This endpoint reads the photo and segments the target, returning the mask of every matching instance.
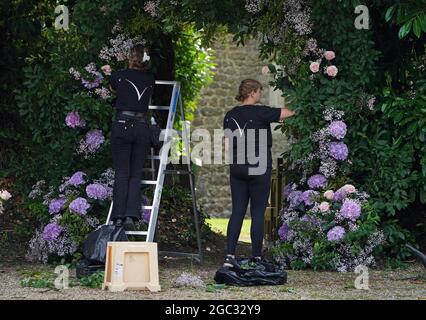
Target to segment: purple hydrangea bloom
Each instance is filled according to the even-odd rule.
[[[361,212],[361,208],[360,204],[350,199],[346,199],[343,203],[340,212],[342,216],[353,221],[354,221],[360,216]]]
[[[108,192],[106,188],[103,185],[94,183],[96,184],[91,184],[86,187],[86,190],[87,196],[93,199],[104,200],[108,197]]]
[[[290,203],[290,207],[293,208],[297,207],[303,200],[302,195],[303,193],[300,191],[293,191],[289,194],[288,199]]]
[[[342,239],[343,238],[345,234],[345,230],[343,227],[339,226],[336,226],[334,227],[328,231],[327,235],[327,239],[330,241],[338,241]]]
[[[305,215],[299,220],[307,222],[311,224],[316,227],[320,226],[321,224],[321,220],[318,219],[318,218],[307,215]]]
[[[283,192],[283,197],[287,198],[293,189],[292,188],[292,184],[290,183],[286,185]]]
[[[81,81],[85,88],[90,89],[92,89],[97,87],[100,85],[103,78],[102,74],[99,72],[92,70],[90,71],[86,68],[89,72],[95,76],[95,79],[92,81],[87,80],[82,78]]]
[[[86,199],[81,197],[79,197],[71,202],[69,206],[70,211],[80,215],[85,215],[90,207],[90,206]]]
[[[321,188],[325,188],[327,184],[327,180],[324,175],[320,174],[315,174],[309,178],[307,182],[309,187],[309,188],[314,189]]]
[[[60,212],[63,208],[64,204],[66,203],[66,199],[64,198],[53,199],[49,204],[49,213],[52,214],[56,214]]]
[[[86,142],[89,147],[90,150],[97,150],[99,147],[105,140],[102,130],[95,129],[90,131],[89,131],[86,136]]]
[[[49,223],[44,227],[42,236],[44,240],[48,241],[52,241],[58,238],[58,237],[61,233],[63,229],[63,228],[56,223]]]
[[[105,139],[105,138],[102,131],[97,129],[96,129],[89,131],[86,135],[85,139],[82,139],[77,150],[78,153],[83,154],[87,157],[91,154],[94,154],[99,148],[102,143],[104,143]]]
[[[73,174],[73,175],[67,182],[68,185],[78,186],[85,183],[84,178],[85,175],[87,175],[83,172],[79,171]]]
[[[341,188],[335,192],[334,195],[333,200],[337,201],[341,201],[346,198],[347,194],[346,191]]]
[[[331,142],[328,149],[330,154],[334,159],[339,160],[344,160],[347,158],[348,154],[348,149],[345,143],[339,142]]]
[[[345,123],[342,121],[335,121],[331,122],[328,128],[329,134],[338,139],[343,139],[345,136],[347,131],[347,127]]]
[[[81,120],[79,113],[76,111],[72,111],[67,114],[65,121],[67,126],[71,128],[82,127],[86,126],[85,125],[85,122],[82,118]]]
[[[302,200],[304,201],[305,205],[312,205],[315,201],[316,198],[318,194],[318,192],[311,190],[307,190],[302,193]]]
[[[145,209],[142,207],[148,205],[148,198],[144,196],[142,198],[142,204],[141,211],[142,219],[148,224],[150,220],[151,212],[151,210],[147,209]]]
[[[288,239],[288,235],[290,230],[290,226],[289,228],[288,224],[284,224],[279,228],[278,233],[279,236],[282,241],[287,241]]]

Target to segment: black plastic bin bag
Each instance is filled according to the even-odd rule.
[[[283,266],[264,260],[260,262],[252,263],[247,259],[237,259],[238,263],[240,267],[227,268],[223,267],[219,268],[216,273],[214,279],[218,284],[222,284],[240,286],[271,285],[281,285],[287,283],[287,274],[284,270]]]

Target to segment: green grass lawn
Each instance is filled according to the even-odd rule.
[[[227,218],[210,218],[212,219],[207,219],[207,221],[211,226],[213,231],[220,233],[226,236],[226,232],[229,219]],[[250,231],[251,219],[244,219],[242,229],[240,234],[239,241],[250,243],[251,243],[250,235]]]

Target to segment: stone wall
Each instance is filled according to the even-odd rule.
[[[226,35],[222,40],[216,41],[212,47],[217,65],[213,83],[201,92],[202,97],[190,129],[205,128],[212,134],[214,129],[222,129],[223,119],[226,112],[240,103],[235,99],[241,79],[250,78],[256,79],[261,82],[264,87],[260,103],[273,106],[281,106],[283,102],[280,93],[269,87],[269,76],[264,76],[261,71],[266,62],[258,59],[258,44],[256,40],[251,40],[244,46],[237,47],[232,41],[232,35]],[[203,206],[206,212],[212,216],[228,217],[231,212],[231,199],[229,183],[229,169],[227,164],[203,164],[196,169],[196,183],[198,203]],[[287,143],[280,131],[273,131],[273,144],[272,153],[274,159],[285,150]]]

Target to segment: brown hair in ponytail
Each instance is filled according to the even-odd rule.
[[[241,102],[248,98],[251,92],[256,91],[260,88],[262,90],[263,88],[260,82],[256,80],[252,79],[246,79],[241,82],[238,90],[238,94],[235,98],[236,100]]]
[[[135,44],[130,50],[129,58],[128,60],[129,64],[129,68],[141,70],[139,71],[145,71],[148,69],[150,60],[143,62],[144,52],[148,52],[142,44]]]

